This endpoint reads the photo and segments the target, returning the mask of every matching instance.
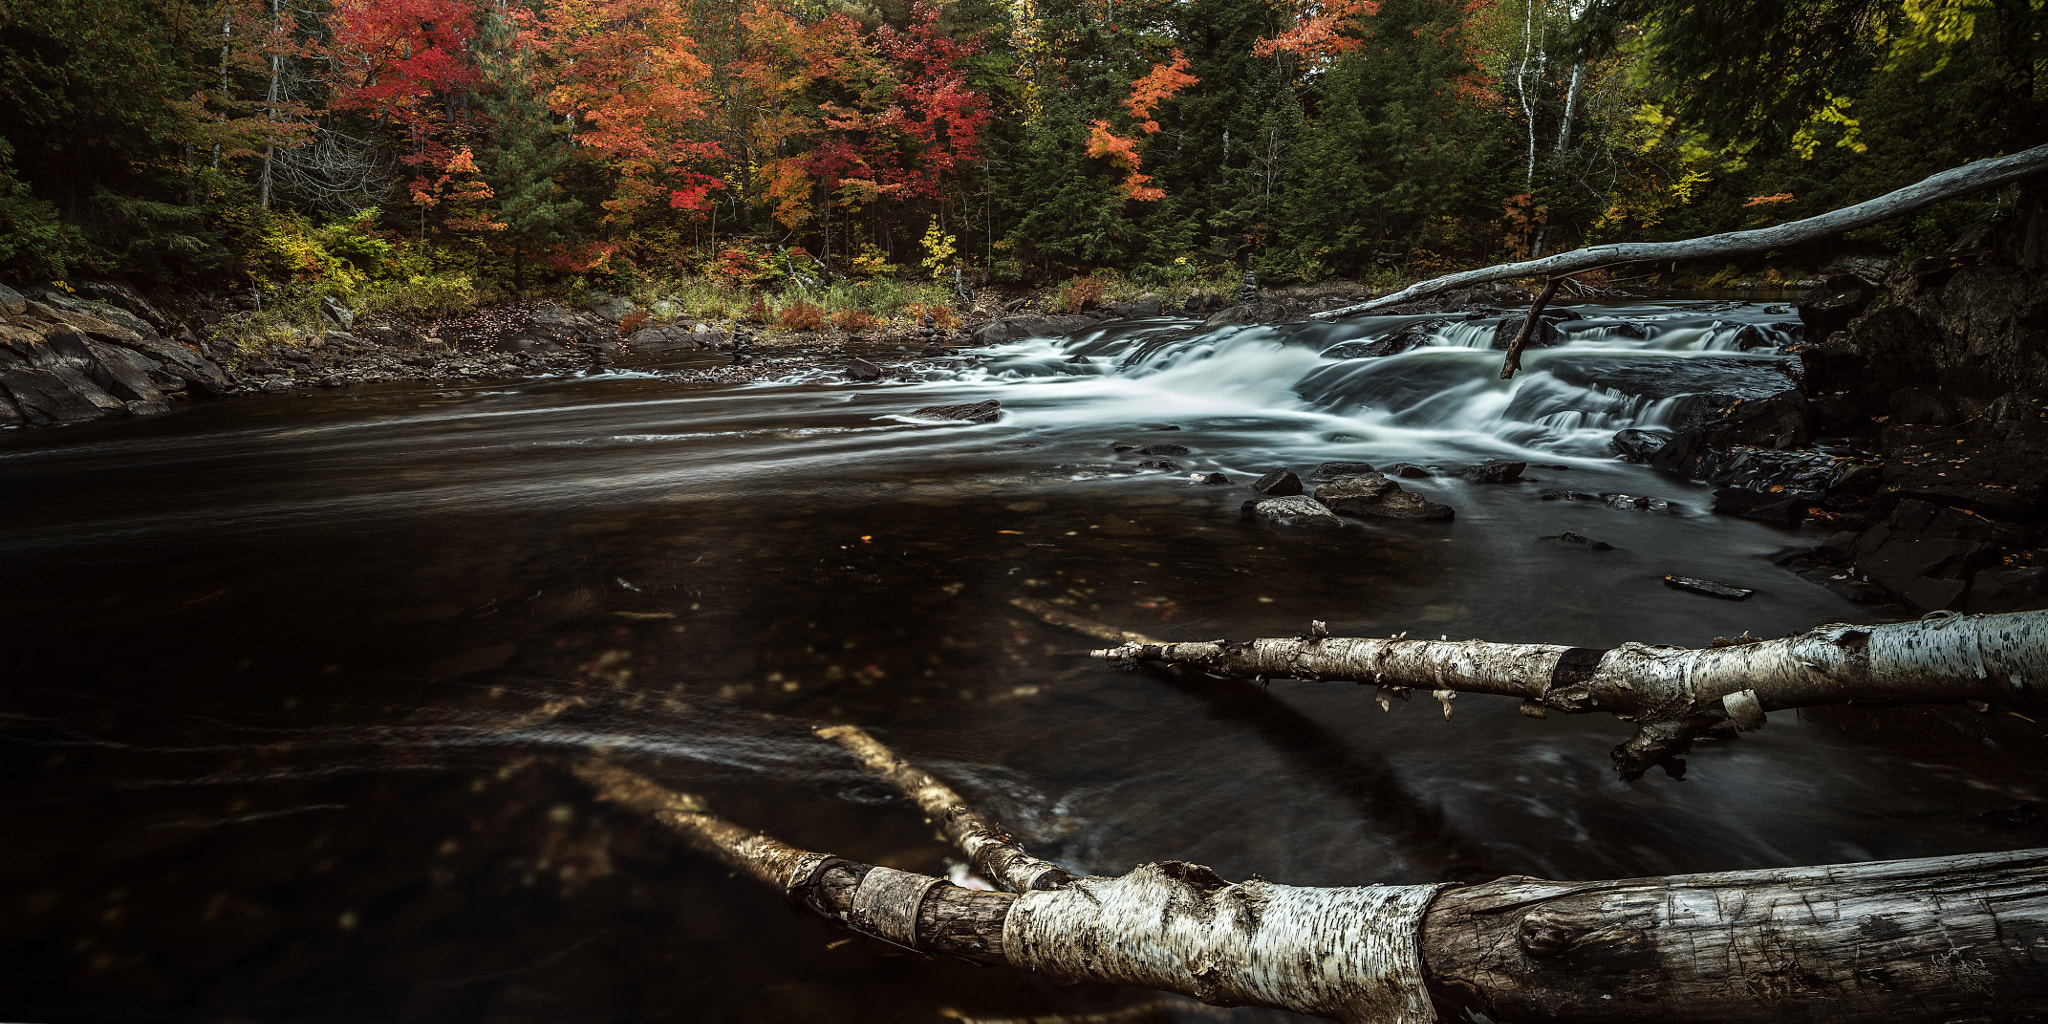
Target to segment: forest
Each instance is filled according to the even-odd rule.
[[[267,282],[347,297],[451,294],[458,304],[546,289],[692,279],[762,288],[802,279],[1046,281],[1101,269],[1163,286],[1249,270],[1273,285],[1341,277],[1377,285],[1589,244],[1685,237],[1799,219],[2040,140],[2043,12],[2041,0],[1812,0],[1694,5],[1658,0],[631,0],[7,0],[0,2],[0,89],[13,99],[0,149],[0,272],[26,283],[85,273],[223,289]],[[1997,198],[1952,203],[1851,237],[1896,255],[1936,249]]]

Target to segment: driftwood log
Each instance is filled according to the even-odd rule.
[[[1542,644],[1508,644],[1472,640],[1330,637],[1317,622],[1306,637],[1167,643],[1129,642],[1093,653],[1101,659],[1172,664],[1236,677],[1378,684],[1387,690],[1428,689],[1451,715],[1451,700],[1460,693],[1521,697],[1525,714],[1607,712],[1637,724],[1637,733],[1612,753],[1617,770],[1632,780],[1659,763],[1670,769],[1694,738],[1729,721],[1742,730],[1761,728],[1769,711],[1845,703],[1977,702],[2021,706],[2041,703],[2048,690],[2048,610],[1989,615],[1933,615],[1919,621],[1878,625],[1829,625],[1785,638],[1697,649],[1631,643],[1605,650]]]
[[[1030,971],[1061,980],[1145,985],[1216,1003],[1281,1008],[1347,1022],[1414,1024],[1436,1021],[1995,1021],[2040,1019],[2048,1008],[2048,850],[1834,866],[1589,882],[1553,882],[1514,876],[1464,888],[1443,885],[1301,888],[1257,879],[1231,884],[1203,866],[1171,861],[1142,865],[1116,878],[1079,878],[1019,894],[967,890],[939,878],[799,850],[714,816],[700,801],[604,761],[575,768],[600,796],[664,824],[694,848],[784,892],[798,904],[854,930],[920,952]],[[901,762],[868,737],[864,763]],[[890,781],[921,786],[911,774],[885,772]]]

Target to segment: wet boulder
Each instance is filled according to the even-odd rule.
[[[1259,493],[1274,496],[1290,496],[1304,493],[1302,482],[1297,475],[1290,470],[1282,469],[1267,473],[1252,484],[1250,488]]]
[[[1876,297],[1876,289],[1859,275],[1840,274],[1829,277],[1824,282],[1809,289],[1795,304],[1796,311],[1805,329],[1805,338],[1815,344],[1824,343],[1829,336],[1842,329],[1869,307]]]
[[[1094,326],[1097,322],[1094,318],[1073,314],[1026,314],[1010,315],[988,323],[975,331],[973,337],[976,344],[991,345],[1035,337],[1059,337]]]
[[[1647,462],[1669,442],[1669,433],[1638,428],[1627,428],[1616,433],[1610,442],[1610,447],[1620,456],[1634,462],[1642,463]]]
[[[1400,462],[1387,467],[1385,471],[1388,475],[1411,479],[1427,479],[1436,475],[1432,467],[1424,467],[1406,462]]]
[[[932,406],[915,410],[909,414],[915,418],[976,423],[994,423],[999,417],[1000,404],[998,400],[990,399],[978,403]]]
[[[1373,474],[1378,471],[1370,464],[1360,461],[1329,461],[1319,465],[1308,478],[1310,482],[1323,483],[1346,477]]]
[[[1242,514],[1247,517],[1267,520],[1285,525],[1318,528],[1338,528],[1342,526],[1342,520],[1328,508],[1315,500],[1299,494],[1248,500],[1242,507]]]
[[[1506,484],[1520,482],[1521,473],[1526,469],[1526,462],[1501,460],[1495,459],[1457,471],[1456,476],[1473,483],[1488,484]]]
[[[1564,339],[1557,326],[1557,321],[1546,317],[1540,317],[1524,345],[1525,349],[1535,349],[1555,346]],[[1491,346],[1495,351],[1508,349],[1526,321],[1525,315],[1500,318],[1496,324]]]
[[[1337,359],[1372,358],[1396,355],[1428,344],[1437,333],[1453,322],[1443,318],[1434,318],[1399,328],[1375,340],[1370,341],[1356,340],[1343,342],[1324,350],[1321,354],[1322,358]]]
[[[1340,479],[1318,487],[1315,492],[1316,499],[1336,512],[1345,515],[1420,521],[1447,521],[1455,516],[1454,510],[1402,489],[1399,484],[1379,474]]]
[[[882,371],[878,366],[862,358],[856,357],[847,363],[844,371],[848,379],[858,382],[869,382],[877,380],[882,376]]]

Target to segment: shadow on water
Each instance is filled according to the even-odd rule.
[[[1424,633],[1602,646],[1795,631],[1858,610],[1770,565],[1768,554],[1818,537],[1705,514],[1706,492],[1612,460],[1595,442],[1618,424],[1650,425],[1686,387],[1770,387],[1775,357],[1718,348],[1764,315],[1673,306],[1626,309],[1627,338],[1578,329],[1515,384],[1470,378],[1495,360],[1453,324],[1418,351],[1381,360],[1323,358],[1326,349],[1406,322],[1196,335],[1165,320],[928,364],[923,383],[859,388],[812,375],[740,390],[687,387],[657,374],[240,400],[57,433],[0,433],[0,549],[12,680],[0,709],[0,893],[0,1017],[56,1020],[931,1020],[1113,1011],[1148,1020],[1279,1019],[924,960],[833,931],[592,798],[561,769],[576,757],[614,757],[791,842],[910,870],[943,871],[949,854],[915,813],[809,727],[851,721],[940,776],[1053,860],[1096,873],[1174,857],[1294,884],[1428,881],[1508,873],[1608,877],[2019,848],[2042,838],[2013,808],[2040,800],[2038,728],[1779,715],[1754,737],[1698,750],[1687,781],[1614,782],[1605,753],[1626,734],[1607,719],[1523,720],[1510,702],[1463,699],[1450,722],[1426,699],[1381,712],[1362,688],[1118,671],[1084,656],[1091,643],[1013,609],[1020,595],[1171,640],[1294,634],[1320,618],[1342,634]],[[1489,487],[1441,477],[1405,483],[1459,511],[1448,525],[1355,521],[1338,531],[1297,533],[1240,519],[1249,478],[1337,459],[1458,466],[1494,456],[1528,460],[1530,483]],[[1656,495],[1681,507],[1670,516],[1539,497],[1560,488]],[[921,425],[911,409],[993,397],[1004,405],[995,425]],[[1740,605],[1668,590],[1664,572],[1725,579],[1759,591]],[[1567,530],[1611,543],[1600,553],[1547,540]]]

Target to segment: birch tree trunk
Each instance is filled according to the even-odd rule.
[[[2033,1020],[2048,1012],[2048,850],[1571,884],[1511,876],[1464,889],[1439,885],[1302,888],[1255,879],[1231,884],[1203,866],[1173,861],[1142,865],[1117,878],[1083,878],[1019,895],[963,889],[940,879],[797,849],[718,818],[696,797],[669,790],[613,764],[591,761],[575,769],[603,797],[672,829],[691,845],[848,928],[913,950],[1024,970],[1061,980],[1145,985],[1224,1005],[1266,1006],[1362,1024],[1426,1024],[1440,1020],[1935,1022]]]
[[[1869,201],[1786,224],[1670,242],[1617,244],[1588,247],[1547,257],[1444,275],[1363,303],[1314,314],[1312,318],[1327,319],[1375,311],[1461,287],[1531,276],[1557,277],[1628,264],[1716,259],[1767,251],[1821,239],[1922,209],[1938,202],[2021,180],[2048,171],[2048,144],[2006,156],[1982,160],[1930,176],[1920,182]]]
[[[1431,690],[1451,715],[1450,699],[1460,692],[1520,697],[1526,713],[1540,717],[1546,708],[1569,713],[1608,712],[1640,725],[1636,736],[1613,752],[1617,769],[1629,780],[1676,756],[1699,734],[1727,719],[1746,730],[1762,727],[1767,711],[1842,703],[1965,701],[2021,705],[2039,703],[2048,688],[2048,610],[1990,615],[1945,616],[1885,625],[1829,625],[1782,639],[1694,649],[1631,643],[1605,650],[1534,644],[1328,637],[1324,636],[1160,644],[1130,643],[1094,652],[1100,659],[1172,663],[1224,675],[1365,683]]]

